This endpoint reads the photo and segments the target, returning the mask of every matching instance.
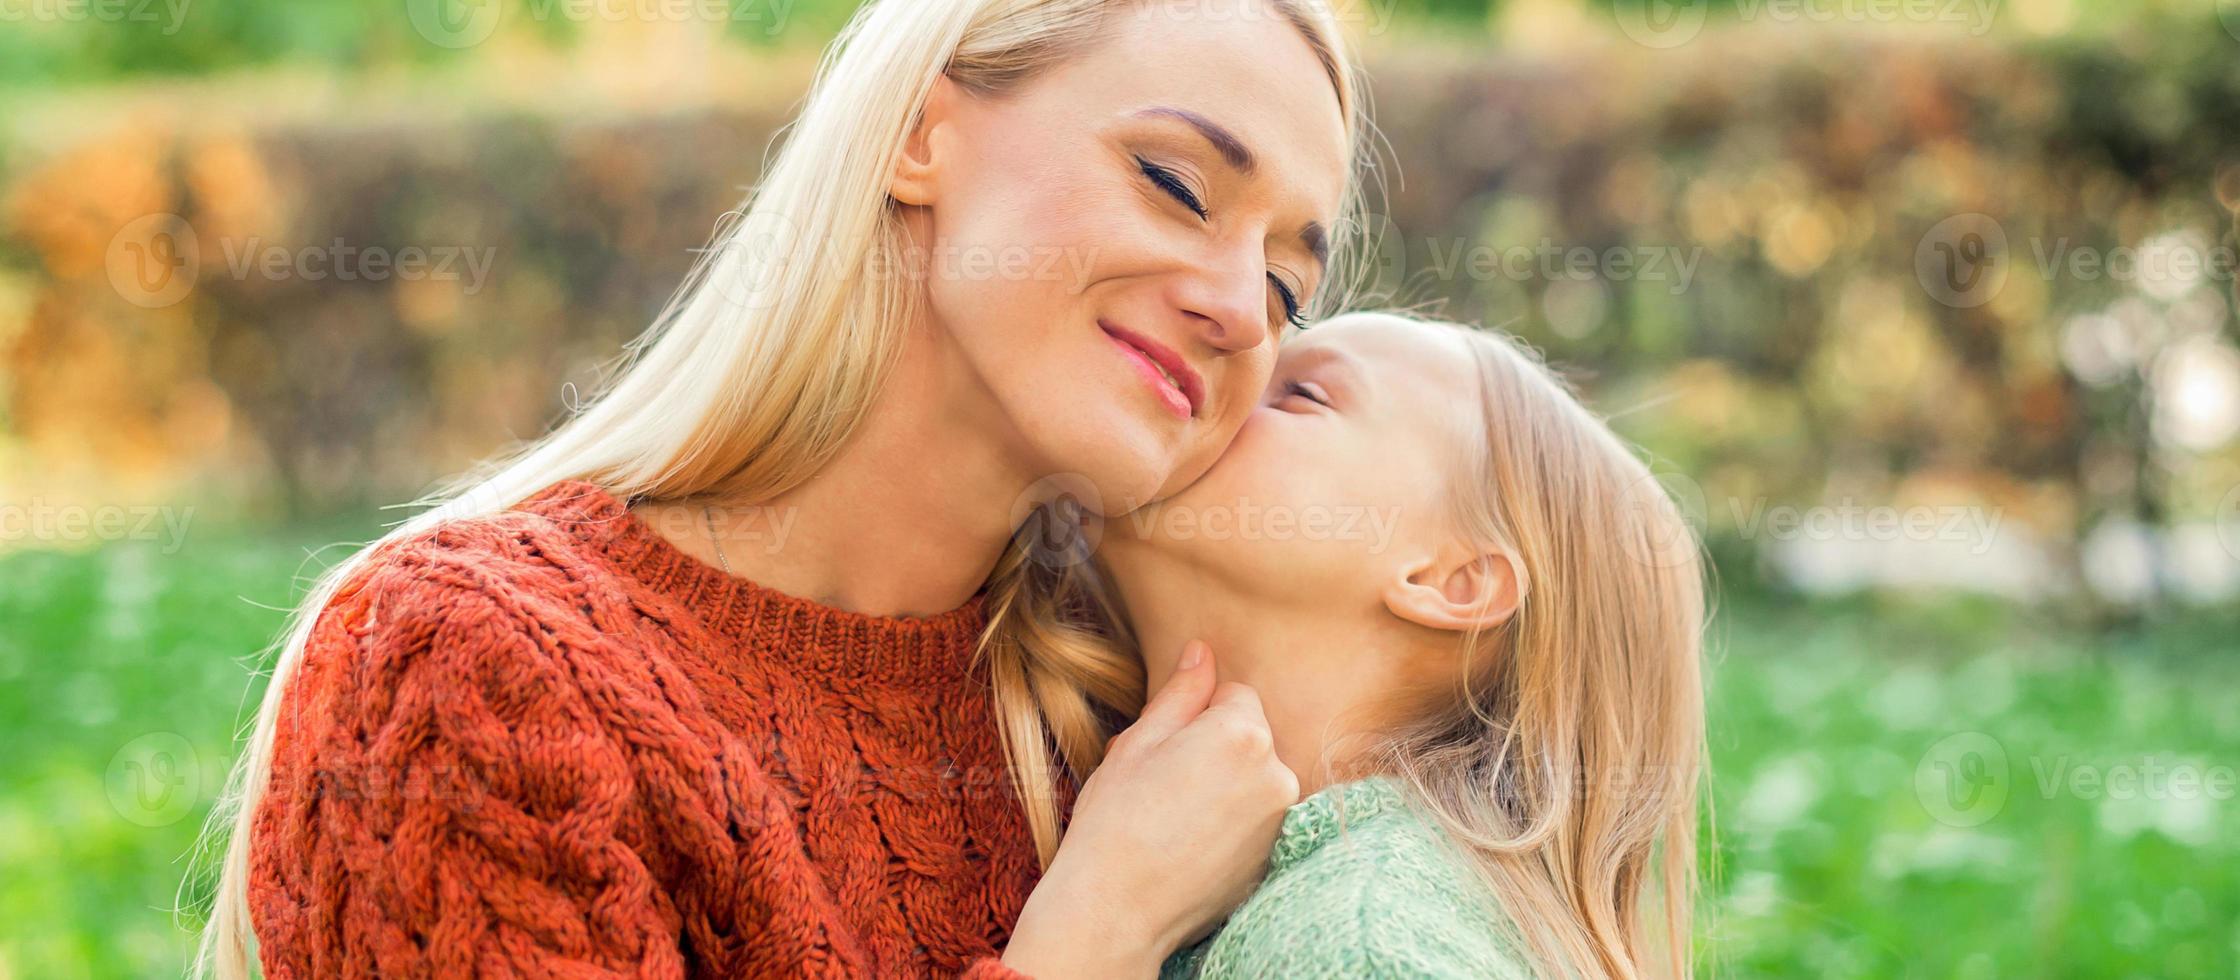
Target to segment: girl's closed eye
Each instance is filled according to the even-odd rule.
[[[1283,384],[1282,395],[1278,400],[1278,405],[1293,398],[1299,398],[1323,408],[1333,407],[1326,391],[1320,386],[1311,381],[1301,380],[1290,380]]]

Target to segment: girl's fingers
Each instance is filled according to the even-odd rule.
[[[1233,681],[1219,685],[1209,699],[1207,711],[1217,710],[1234,713],[1264,728],[1268,725],[1262,703],[1255,689],[1241,682]]]
[[[1128,732],[1138,732],[1161,739],[1179,729],[1203,712],[1211,701],[1216,686],[1210,651],[1203,641],[1193,640],[1185,646],[1177,669],[1150,700]]]

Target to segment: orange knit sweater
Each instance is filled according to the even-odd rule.
[[[602,488],[568,481],[496,517],[461,521],[386,545],[320,614],[307,655],[283,702],[270,787],[255,813],[249,902],[267,977],[967,977],[1019,979],[994,959],[1038,875],[1030,836],[1002,760],[983,673],[971,665],[984,599],[929,618],[882,618],[843,612],[732,577],[677,550]]]

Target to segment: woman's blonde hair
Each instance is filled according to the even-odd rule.
[[[1696,876],[1697,787],[1703,749],[1702,635],[1706,617],[1705,566],[1693,528],[1645,463],[1537,355],[1503,332],[1385,313],[1457,333],[1470,349],[1481,391],[1479,437],[1461,447],[1451,496],[1458,530],[1476,543],[1512,554],[1523,569],[1519,608],[1506,623],[1465,637],[1459,686],[1410,692],[1376,716],[1397,721],[1373,730],[1349,765],[1396,776],[1462,844],[1501,902],[1511,931],[1549,974],[1588,976],[1691,976],[1690,939]]]
[[[830,460],[852,433],[888,373],[902,332],[918,311],[903,260],[907,238],[886,193],[897,157],[938,77],[945,75],[976,95],[1000,95],[1093,46],[1113,29],[1107,16],[1140,0],[876,0],[860,9],[826,52],[802,109],[755,189],[645,335],[629,347],[600,396],[543,437],[489,463],[420,502],[429,508],[323,573],[293,614],[280,642],[252,733],[210,824],[210,840],[230,830],[195,973],[246,978],[253,929],[247,901],[253,816],[269,782],[276,717],[318,613],[381,542],[422,532],[442,522],[497,513],[559,480],[585,479],[625,499],[713,496],[762,502],[798,485]],[[1043,862],[1054,853],[1060,832],[1060,779],[1081,777],[1101,759],[1108,722],[1141,708],[1142,674],[1134,659],[1065,625],[1062,611],[1085,595],[1065,563],[1034,559],[1054,520],[1046,507],[1026,520],[992,574],[982,656],[988,661],[1005,748]],[[1368,127],[1357,73],[1335,14],[1319,0],[1260,0],[1307,39],[1336,93],[1357,168]],[[1350,172],[1341,220],[1333,232],[1331,285],[1312,305],[1326,309],[1356,285],[1362,189]]]

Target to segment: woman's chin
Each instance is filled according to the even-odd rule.
[[[1177,448],[1169,437],[1123,423],[1073,434],[1043,457],[1053,461],[1053,474],[1042,478],[1042,482],[1061,486],[1093,514],[1122,515],[1159,499],[1184,483],[1175,478]]]

